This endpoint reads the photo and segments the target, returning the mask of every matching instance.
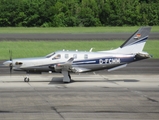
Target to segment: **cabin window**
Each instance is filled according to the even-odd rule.
[[[55,56],[55,58],[54,56],[52,60],[56,59],[60,59],[61,57],[61,55],[59,54]]]
[[[75,59],[77,59],[77,54],[74,54],[73,57]]]
[[[65,54],[65,58],[68,59],[69,57],[69,55],[67,54]]]
[[[84,56],[84,59],[88,59],[88,55],[86,53]]]

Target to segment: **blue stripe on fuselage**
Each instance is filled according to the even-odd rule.
[[[77,65],[92,64],[111,64],[126,63],[133,62],[134,60],[134,56],[130,57],[106,57],[102,58],[90,59],[85,60],[75,61],[74,60],[73,65]]]

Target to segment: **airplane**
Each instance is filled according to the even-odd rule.
[[[119,47],[115,49],[111,50],[103,51],[92,52],[92,48],[88,51],[77,51],[79,50],[73,51],[63,50],[54,52],[47,55],[43,57],[30,58],[14,59],[10,58],[10,60],[4,62],[3,64],[10,67],[10,73],[12,70],[17,71],[24,71],[29,74],[33,73],[52,72],[62,73],[63,75],[63,81],[64,83],[68,83],[72,80],[71,79],[70,73],[80,73],[89,72],[107,69],[109,71],[120,69],[125,67],[130,63],[149,58],[153,57],[146,52],[142,51],[148,38],[151,29],[150,25],[146,27],[142,27],[139,29]],[[29,82],[30,79],[27,75],[24,79],[24,82]]]

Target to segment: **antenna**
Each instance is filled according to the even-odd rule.
[[[88,51],[91,52],[92,52],[93,48],[92,48]]]

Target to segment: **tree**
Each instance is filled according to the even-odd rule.
[[[87,26],[85,27],[93,26],[97,26],[101,25],[101,23],[99,19],[98,9],[97,4],[95,0],[84,0],[81,2],[81,6],[80,9],[81,7],[78,18],[80,21],[80,26]]]
[[[115,26],[132,25],[130,26],[139,25],[159,25],[159,10],[158,8],[159,4],[159,0],[0,0],[0,26],[6,27],[10,26],[12,27],[16,26],[33,27],[38,26],[44,27],[77,26],[87,26],[85,27],[94,26]]]

